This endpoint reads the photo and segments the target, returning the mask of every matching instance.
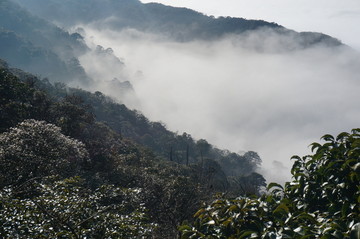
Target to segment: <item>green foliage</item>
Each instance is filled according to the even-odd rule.
[[[174,162],[192,167],[196,171],[198,181],[203,182],[221,191],[226,190],[229,185],[227,175],[240,176],[247,176],[255,171],[261,160],[255,152],[249,152],[241,155],[217,148],[202,139],[196,142],[189,134],[184,133],[180,135],[169,131],[161,122],[151,122],[139,112],[130,110],[126,106],[116,103],[111,99],[98,92],[94,94],[81,90],[68,88],[62,83],[58,83],[53,86],[45,81],[40,81],[34,77],[17,71],[17,75],[21,76],[27,83],[21,81],[11,73],[12,69],[4,69],[2,77],[3,83],[0,88],[3,93],[3,112],[2,129],[4,130],[28,118],[44,120],[60,127],[63,134],[73,137],[83,142],[88,150],[92,159],[92,165],[97,169],[105,170],[111,168],[114,154],[119,153],[126,147],[122,142],[125,137],[152,149],[158,157],[159,156]],[[45,89],[47,93],[38,89]],[[100,123],[104,122],[107,126]]]
[[[158,223],[160,228],[156,231],[159,238],[175,238],[177,231],[177,227],[185,220],[190,220],[195,211],[200,205],[200,200],[205,198],[202,190],[191,171],[185,166],[177,166],[172,163],[162,163],[147,169],[143,174],[143,178],[140,179],[143,190],[143,201],[147,207],[152,209],[149,213],[154,222]]]
[[[2,223],[9,221],[6,228],[1,231],[0,237],[47,238],[79,238],[86,234],[90,238],[99,238],[94,230],[108,238],[134,238],[151,236],[157,238],[174,238],[178,235],[177,227],[184,221],[193,221],[192,216],[202,203],[211,200],[216,192],[229,190],[228,178],[223,170],[226,161],[231,161],[234,175],[248,174],[240,176],[253,192],[258,189],[249,185],[256,183],[258,177],[253,172],[261,161],[257,154],[252,152],[241,155],[218,149],[204,140],[196,141],[188,134],[179,135],[168,130],[162,123],[150,121],[139,112],[133,111],[98,92],[94,94],[82,90],[68,88],[63,82],[52,85],[46,80],[40,80],[19,70],[8,69],[6,64],[0,61],[1,69],[0,85],[2,113],[0,143],[0,176],[1,190],[0,214],[4,215]],[[115,200],[111,199],[114,208],[121,211],[121,214],[110,211],[103,212],[103,200],[96,207],[90,202],[99,190],[106,189],[105,195],[116,194],[129,190],[138,189],[136,194],[137,202],[128,202],[126,198],[119,197]],[[143,212],[145,206],[147,220],[143,221],[145,214],[132,214],[133,210],[122,208],[123,203],[133,206]],[[62,179],[76,175],[84,180],[75,183]],[[112,236],[103,230],[101,224],[120,233]],[[77,225],[88,217],[93,231],[87,225]],[[97,221],[86,212],[102,215]],[[47,179],[58,175],[56,182]],[[119,215],[124,215],[120,227]],[[64,218],[70,219],[68,223]],[[55,211],[51,213],[53,207]]]
[[[52,121],[61,128],[64,133],[65,134],[75,138],[81,137],[82,132],[83,132],[85,127],[90,124],[94,122],[94,118],[91,112],[89,112],[89,106],[85,105],[82,98],[78,96],[74,95],[66,95],[64,99],[59,102],[54,103],[51,108],[50,112],[52,116]]]
[[[25,119],[30,118],[36,118],[43,113],[47,106],[47,102],[43,99],[43,95],[41,92],[34,89],[28,84],[24,82],[22,82],[5,68],[0,67],[0,132],[4,131],[10,127],[14,126]]]
[[[297,208],[302,207],[310,214],[314,214],[315,218],[321,219],[318,225],[319,229],[323,231],[320,235],[328,236],[333,235],[342,238],[349,236],[351,227],[356,223],[360,221],[360,210],[359,205],[360,201],[360,147],[360,129],[353,129],[351,133],[341,133],[336,138],[330,135],[326,135],[321,138],[326,141],[323,145],[316,143],[311,144],[314,155],[300,158],[295,156],[295,162],[292,169],[293,179],[293,183],[286,186],[285,193],[291,198],[295,200],[293,202]]]
[[[342,133],[335,137],[328,135],[323,136],[324,144],[315,143],[311,144],[314,154],[303,157],[293,156],[294,164],[292,169],[293,181],[285,184],[285,188],[275,183],[268,184],[269,193],[257,198],[218,199],[211,204],[200,209],[195,215],[196,220],[193,225],[184,225],[180,227],[182,238],[325,238],[359,238],[354,236],[359,234],[360,212],[360,165],[360,129],[355,129],[350,133]]]

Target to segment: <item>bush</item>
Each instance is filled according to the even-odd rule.
[[[219,199],[199,210],[195,215],[196,220],[193,225],[183,225],[180,229],[183,238],[325,238],[359,238],[360,230],[360,184],[360,129],[355,129],[350,133],[341,133],[336,138],[330,135],[323,136],[324,144],[316,143],[311,144],[314,154],[302,157],[294,156],[294,164],[291,171],[292,175],[292,182],[286,183],[284,187],[272,182],[268,187],[270,191],[268,194],[253,198]]]

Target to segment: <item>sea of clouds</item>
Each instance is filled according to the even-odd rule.
[[[268,29],[263,29],[241,35],[230,35],[217,40],[180,42],[162,36],[130,29],[118,31],[86,25],[80,25],[73,29],[81,30],[87,44],[93,51],[81,57],[80,61],[86,72],[95,79],[92,88],[111,95],[131,108],[138,109],[151,120],[164,122],[170,130],[189,133],[197,139],[204,138],[214,145],[237,152],[257,151],[264,162],[261,171],[269,181],[284,182],[290,180],[291,156],[310,154],[309,144],[319,139],[324,133],[337,134],[360,126],[360,110],[358,104],[360,88],[360,60],[358,53],[347,47],[327,47],[319,45],[304,50],[295,37],[278,34]],[[134,91],[127,93],[114,86],[114,80],[120,82],[130,81]]]

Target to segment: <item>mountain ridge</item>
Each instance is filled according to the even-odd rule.
[[[261,35],[255,44],[247,38],[244,42],[237,40],[242,48],[264,52],[271,51],[278,52],[291,51],[321,45],[329,47],[343,46],[341,42],[331,37],[321,33],[297,32],[287,29],[280,25],[260,20],[249,20],[241,18],[221,17],[215,18],[187,8],[176,8],[156,3],[150,3],[144,4],[136,0],[106,1],[93,0],[89,1],[27,0],[3,0],[0,4],[0,36],[2,43],[0,57],[6,59],[10,65],[29,71],[41,77],[50,78],[53,82],[58,81],[78,84],[85,86],[93,84],[95,79],[87,73],[79,61],[79,57],[92,51],[96,53],[96,49],[89,49],[85,42],[81,32],[74,30],[78,23],[88,24],[99,29],[110,29],[114,31],[120,31],[131,28],[141,32],[146,32],[167,38],[171,41],[188,42],[195,40],[208,41],[214,41],[231,35],[242,38],[247,35],[254,33]],[[283,38],[282,42],[272,49],[266,46],[272,36]],[[123,81],[130,81],[125,77],[115,81],[117,85],[121,85]],[[123,68],[120,63],[119,68]],[[120,87],[120,91],[125,90]],[[110,81],[114,79],[106,79]]]
[[[55,0],[48,1],[40,0],[15,0],[31,11],[45,19],[62,24],[67,27],[80,23],[87,24],[93,22],[100,28],[109,27],[115,30],[127,28],[134,28],[142,31],[146,31],[164,34],[173,39],[180,41],[189,41],[197,39],[201,39],[205,40],[214,39],[230,34],[239,34],[265,27],[275,29],[279,29],[286,33],[290,33],[304,42],[303,46],[311,45],[322,41],[327,35],[321,33],[317,34],[315,41],[309,41],[299,33],[285,28],[279,24],[262,20],[251,20],[242,18],[226,17],[219,17],[215,18],[193,10],[188,8],[180,7],[173,7],[157,3],[146,3],[144,4],[137,0],[107,1],[100,1],[96,0],[88,1],[67,1],[66,3]],[[328,45],[331,41],[331,46],[342,45],[339,40],[332,38],[332,41],[326,40]]]

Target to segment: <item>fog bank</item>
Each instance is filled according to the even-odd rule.
[[[263,30],[242,36],[230,36],[214,42],[200,41],[181,43],[168,40],[160,36],[142,33],[130,29],[116,32],[105,29],[100,30],[89,26],[82,26],[87,44],[95,49],[98,44],[105,49],[110,47],[111,59],[106,58],[99,62],[93,61],[97,56],[85,55],[80,60],[86,71],[96,78],[97,86],[105,93],[116,95],[132,108],[138,109],[153,121],[163,121],[171,131],[186,132],[198,139],[204,138],[217,146],[237,152],[252,150],[258,152],[264,162],[262,172],[268,181],[283,182],[290,179],[291,156],[295,154],[302,155],[309,153],[308,145],[327,133],[335,134],[359,127],[360,111],[357,105],[358,93],[360,89],[360,64],[358,55],[346,48],[332,49],[319,46],[304,50],[283,50],[299,48],[296,39],[285,37]],[[125,93],[115,90],[109,82],[115,78],[120,82],[130,81],[135,91],[136,98],[123,97]]]

